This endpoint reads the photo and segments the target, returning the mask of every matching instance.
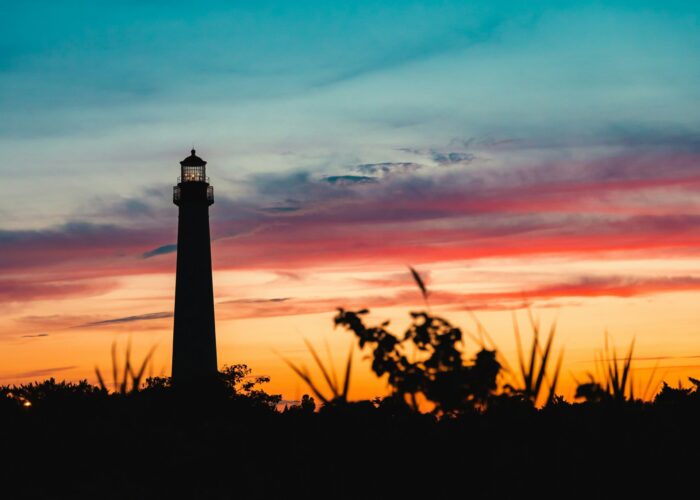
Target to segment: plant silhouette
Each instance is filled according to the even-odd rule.
[[[559,355],[553,370],[549,370],[550,366],[552,347],[556,329],[556,322],[553,322],[543,347],[540,341],[540,322],[535,319],[530,310],[528,310],[528,316],[533,334],[527,359],[524,354],[519,325],[515,313],[513,313],[513,323],[518,357],[519,375],[518,380],[513,383],[506,384],[505,389],[511,394],[522,397],[533,405],[537,405],[540,401],[545,382],[549,382],[549,388],[544,404],[550,404],[556,396],[556,389],[563,358],[563,350]]]
[[[135,369],[131,361],[131,341],[129,338],[125,351],[125,356],[123,369],[119,365],[116,341],[112,343],[111,349],[112,371],[113,388],[114,392],[124,395],[130,392],[136,392],[140,389],[141,385],[144,380],[145,371],[150,364],[155,350],[155,346],[151,348],[140,364],[139,368]],[[98,367],[95,367],[95,373],[101,389],[105,392],[110,392]]]
[[[330,397],[324,395],[312,378],[307,368],[303,365],[297,366],[289,360],[283,357],[284,362],[303,380],[324,405],[344,405],[348,403],[348,396],[350,385],[350,377],[352,369],[353,350],[351,345],[347,358],[342,386],[339,382],[332,363],[329,359],[329,366],[326,367],[317,352],[309,341],[305,339],[305,343],[308,349],[319,369],[331,393]]]
[[[606,332],[603,352],[596,353],[596,363],[598,370],[601,375],[600,379],[596,379],[593,373],[588,373],[588,382],[578,384],[575,397],[590,402],[598,402],[613,401],[620,403],[627,401],[634,401],[635,397],[631,370],[635,340],[631,341],[627,354],[624,358],[618,358],[616,348],[609,345],[609,336]],[[654,373],[653,371],[649,381],[651,383]]]
[[[465,363],[461,348],[463,336],[461,330],[442,318],[423,312],[411,312],[412,323],[401,339],[387,330],[388,321],[376,326],[367,326],[363,318],[369,310],[349,311],[340,308],[334,322],[354,333],[361,349],[368,345],[372,350],[372,369],[378,377],[388,375],[388,382],[393,390],[393,396],[407,401],[414,410],[418,411],[418,396],[422,396],[435,405],[435,413],[445,414],[485,405],[497,387],[497,378],[502,365],[496,360],[496,352],[482,348],[469,363]]]

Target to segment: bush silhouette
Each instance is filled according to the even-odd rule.
[[[466,363],[460,347],[463,337],[461,330],[442,318],[423,312],[411,312],[412,322],[401,339],[387,330],[388,321],[376,326],[366,326],[363,317],[369,310],[349,311],[340,308],[334,322],[354,333],[361,349],[368,345],[372,350],[372,369],[379,378],[386,375],[394,397],[408,402],[414,410],[418,411],[418,396],[422,396],[435,405],[434,413],[443,415],[486,406],[497,387],[497,378],[502,365],[496,360],[496,352],[481,348],[470,363]]]

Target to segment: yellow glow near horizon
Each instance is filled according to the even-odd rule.
[[[321,387],[325,387],[303,340],[308,339],[325,359],[329,352],[336,371],[341,372],[351,344],[356,349],[350,396],[356,400],[384,395],[388,392],[385,380],[378,380],[371,371],[367,352],[357,353],[356,340],[350,332],[333,328],[334,306],[370,307],[369,324],[391,319],[390,331],[401,336],[409,322],[408,312],[425,307],[418,292],[404,268],[358,270],[354,269],[307,270],[288,276],[266,271],[228,271],[215,273],[218,357],[220,366],[244,362],[257,374],[271,377],[267,391],[282,394],[285,400],[296,400],[309,391],[281,358],[309,367]],[[150,375],[169,375],[172,335],[172,293],[175,275],[166,273],[121,277],[116,288],[87,300],[83,297],[15,304],[5,310],[0,354],[1,384],[22,383],[51,376],[72,380],[87,379],[95,383],[94,367],[99,366],[103,372],[111,373],[110,345],[117,341],[121,356],[128,340],[132,343],[133,360],[137,362],[156,345]],[[577,380],[585,380],[587,372],[595,372],[595,353],[603,348],[604,332],[608,331],[619,355],[625,354],[631,340],[636,339],[634,371],[639,385],[643,387],[657,362],[656,383],[662,378],[674,385],[690,376],[700,377],[700,339],[696,327],[700,322],[696,292],[689,291],[625,297],[561,297],[556,301],[534,300],[533,310],[547,329],[553,320],[557,322],[555,350],[564,349],[565,354],[559,392],[571,400]],[[680,274],[698,263],[694,261],[558,262],[551,260],[537,263],[494,261],[471,262],[470,267],[435,265],[429,274],[429,288],[438,299],[441,293],[495,293],[544,282],[558,272],[570,274],[598,272],[601,276],[617,269],[621,274],[631,270]],[[480,310],[475,313],[511,366],[517,366],[511,313],[507,310]],[[477,328],[464,303],[443,303],[432,304],[432,310],[466,331],[475,332]],[[520,308],[516,313],[527,345],[529,330],[526,314]],[[464,357],[470,358],[479,347],[467,338]],[[127,318],[162,312],[164,317],[131,321]],[[384,300],[401,295],[399,301]],[[122,317],[125,321],[109,322]]]

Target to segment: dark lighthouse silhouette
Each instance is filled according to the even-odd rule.
[[[172,376],[174,384],[186,385],[196,381],[213,378],[217,372],[217,362],[209,219],[209,207],[214,202],[213,189],[206,174],[206,162],[196,155],[193,148],[190,156],[181,161],[181,174],[173,193],[173,201],[179,208],[177,251],[177,262],[173,343]]]

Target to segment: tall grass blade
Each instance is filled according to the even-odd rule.
[[[487,330],[475,314],[467,306],[465,309],[469,316],[474,321],[477,326],[477,330],[480,340],[476,341],[477,345],[483,349],[488,348],[492,350],[496,350],[496,345]],[[485,344],[487,340],[489,345]]]
[[[128,377],[131,370],[130,358],[131,352],[131,340],[130,338],[127,344],[126,355],[126,359],[124,367],[123,375],[123,379],[120,385],[120,394],[127,394],[127,389]]]
[[[624,364],[621,382],[622,396],[624,400],[624,395],[625,389],[630,371],[634,346],[635,344],[635,339],[633,339],[630,345],[630,347],[626,358]]]
[[[136,391],[139,389],[143,375],[146,369],[150,362],[155,350],[155,346],[153,346],[143,360],[139,369],[135,374],[133,370],[130,370],[130,375],[132,379],[132,391]]]
[[[526,380],[527,371],[525,367],[524,360],[524,356],[521,339],[519,325],[517,318],[513,311],[512,316],[513,324],[518,358],[520,370],[524,381]]]
[[[525,383],[526,389],[532,396],[533,388],[533,380],[535,369],[536,355],[538,350],[539,344],[539,328],[532,318],[532,316],[530,313],[530,317],[533,330],[533,337],[530,355],[529,360],[529,364],[526,368],[526,378]]]
[[[529,319],[534,332],[539,332],[540,328],[540,320],[533,315],[532,310],[533,309],[528,308],[527,310]]]
[[[308,374],[303,369],[299,368],[286,358],[281,357],[284,362],[305,382],[319,400],[326,404],[329,403],[328,399],[320,392],[313,382]]]
[[[556,363],[553,375],[553,378],[550,387],[548,397],[546,403],[547,404],[552,402],[556,393],[556,389],[561,368],[563,359],[563,355],[564,353],[562,349]]]
[[[108,392],[108,390],[105,383],[101,373],[98,367],[96,365],[95,370],[95,371],[98,381],[100,387],[102,391]]]
[[[116,341],[113,341],[111,348],[112,371],[113,379],[114,391],[117,392],[118,390],[118,364],[116,348]]]
[[[327,339],[324,338],[324,343],[328,360],[328,365],[330,368],[330,373],[332,377],[333,383],[335,387],[339,387],[337,375],[333,361],[329,345]]]
[[[335,398],[339,397],[338,390],[338,386],[334,385],[332,380],[327,370],[310,342],[306,339],[304,339],[308,349],[311,353],[313,358],[321,371],[323,376]]]
[[[629,398],[632,403],[635,399],[634,394],[635,394],[634,387],[634,377],[630,374],[629,381]]]
[[[553,323],[549,336],[546,343],[544,351],[541,355],[540,364],[535,383],[534,387],[533,402],[537,403],[537,401],[546,372],[547,367],[556,325],[557,324]]]
[[[644,401],[648,400],[649,392],[650,389],[656,373],[658,369],[660,361],[658,360],[657,360],[654,366],[648,379],[647,383],[641,396]]]
[[[665,380],[669,370],[667,368],[661,375],[661,376],[657,381],[654,387],[654,389],[652,393],[654,396],[658,393],[663,382]]]
[[[416,283],[421,291],[423,297],[427,302],[428,291],[426,286],[420,275],[412,266],[408,266],[411,273]]]
[[[342,401],[347,401],[347,398],[349,390],[350,378],[352,365],[353,351],[353,344],[351,344],[346,365],[345,374],[344,379],[343,390],[341,395]]]
[[[465,333],[482,349],[488,349],[496,351],[496,358],[506,373],[513,376],[514,372],[508,361],[498,348],[486,329],[475,314],[466,307],[466,311],[477,326],[478,338],[476,338],[473,334],[466,330],[461,330]]]

